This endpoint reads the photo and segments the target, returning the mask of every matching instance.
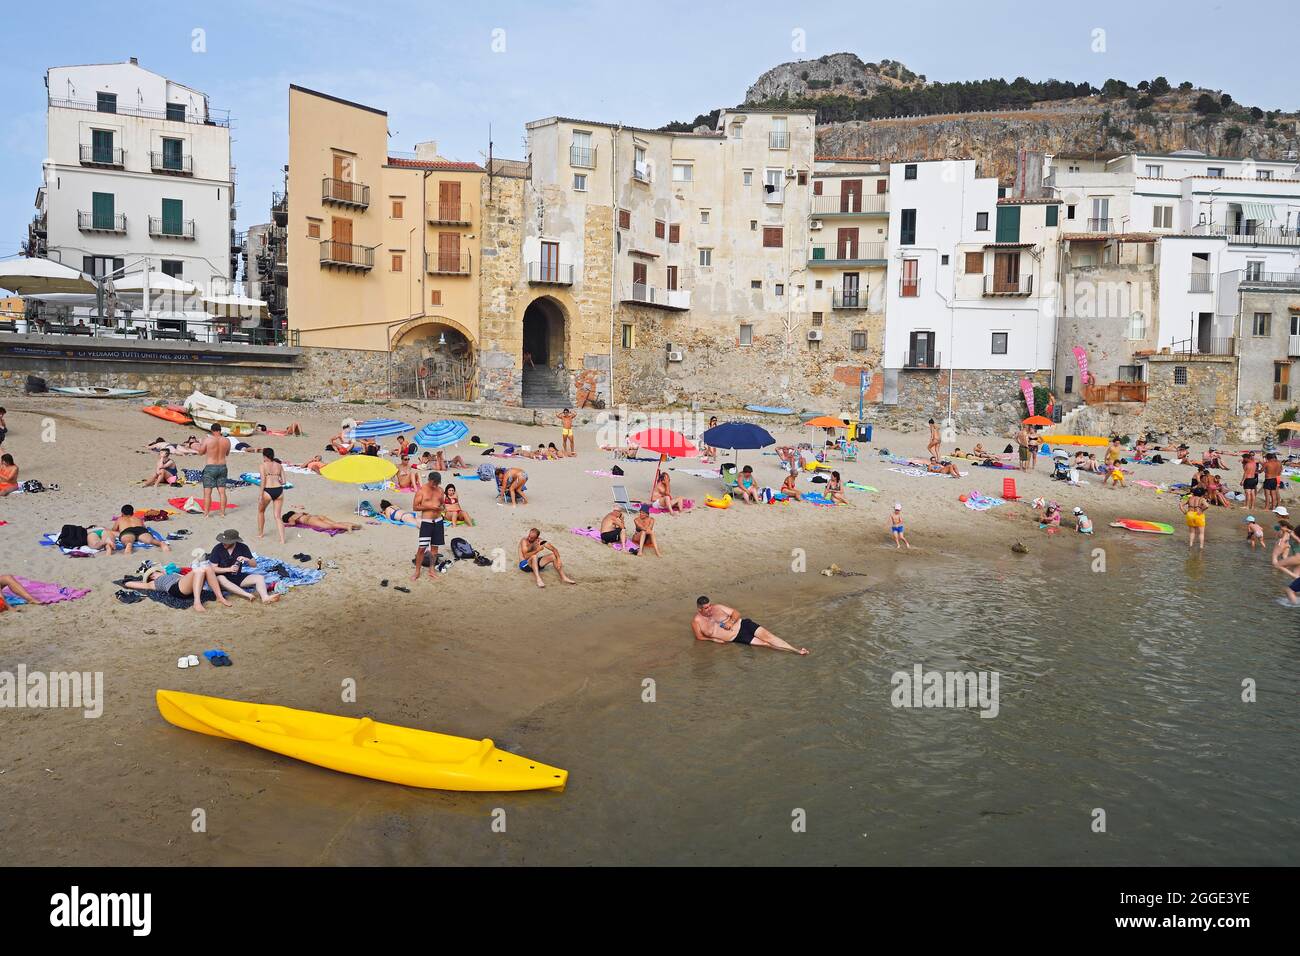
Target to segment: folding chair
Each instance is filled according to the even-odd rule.
[[[615,503],[620,507],[622,511],[633,514],[638,513],[639,509],[630,502],[625,486],[620,484],[612,485],[612,492]]]

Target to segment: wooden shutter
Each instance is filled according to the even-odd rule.
[[[782,227],[764,227],[763,232],[763,246],[766,248],[782,248]]]
[[[630,228],[630,210],[620,209],[618,212],[618,224],[619,228],[626,229]]]
[[[114,221],[115,199],[114,194],[95,192],[92,196],[92,213],[93,227],[97,229],[114,229]]]
[[[338,262],[352,262],[352,220],[335,217],[331,219],[331,239],[327,253],[327,257]]]
[[[1006,205],[997,207],[995,241],[999,243],[1015,243],[1020,241],[1020,214],[1022,209],[1018,206]]]
[[[858,232],[857,226],[837,229],[837,258],[843,260],[857,258]]]
[[[965,253],[965,265],[964,270],[966,274],[982,274],[984,269],[984,256],[983,252],[971,252],[969,251]]]
[[[661,220],[656,220],[654,227],[654,234],[656,238],[664,238],[665,232],[665,223]]]
[[[647,269],[645,263],[637,262],[633,264],[633,281],[634,285],[641,285],[645,287],[647,278]]]
[[[439,181],[439,218],[443,220],[460,220],[461,190],[461,184],[457,181]]]
[[[394,199],[392,202],[392,211],[391,218],[400,219],[404,217],[404,202],[399,199]]]
[[[403,272],[403,255],[400,253],[391,253],[391,270],[394,272]]]
[[[431,305],[436,306],[442,306],[442,301],[441,290],[433,289],[435,290],[431,290]]]
[[[183,200],[163,198],[162,203],[162,231],[169,235],[182,235],[183,223]]]
[[[862,208],[861,200],[862,184],[861,180],[843,180],[841,184],[841,212],[860,212]]]
[[[819,196],[823,194],[823,180],[815,180],[813,183],[813,194]]]
[[[672,224],[669,226],[668,241],[671,243],[680,243],[680,224]]]
[[[884,194],[887,192],[888,180],[882,177],[877,179],[876,184],[876,190],[877,194]]]
[[[676,290],[678,287],[678,267],[674,265],[669,265],[666,270],[666,288],[670,290]]]
[[[459,233],[441,232],[438,235],[438,246],[439,272],[460,272],[460,237]]]

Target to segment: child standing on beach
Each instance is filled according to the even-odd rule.
[[[907,540],[905,534],[905,528],[902,516],[902,507],[900,502],[895,502],[891,516],[890,529],[897,550],[905,547],[910,551],[910,544]]]
[[[1258,523],[1254,515],[1250,515],[1245,520],[1247,525],[1246,532],[1247,540],[1252,550],[1263,545],[1264,537],[1264,529]]]

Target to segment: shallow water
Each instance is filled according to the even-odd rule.
[[[1300,719],[1300,613],[1276,606],[1282,582],[1263,557],[1220,541],[1207,555],[1188,557],[1182,540],[1116,534],[1033,544],[1030,556],[993,555],[979,568],[953,556],[927,565],[881,553],[879,565],[906,568],[816,607],[754,596],[741,608],[777,633],[813,647],[809,658],[733,646],[693,645],[681,620],[628,628],[626,661],[511,730],[526,752],[571,771],[565,794],[374,796],[322,858],[323,862],[1074,864],[1295,864],[1300,857],[1300,768],[1294,754]],[[890,675],[920,663],[927,669],[998,671],[1000,714],[985,720],[975,710],[894,708]],[[493,807],[505,810],[506,833],[491,833],[484,820]],[[1105,546],[1107,571],[1091,573],[1091,545]],[[1256,681],[1258,702],[1242,702],[1242,680]],[[1095,807],[1106,813],[1106,833],[1092,832]],[[655,702],[642,701],[645,678],[654,680]],[[806,832],[791,829],[797,810],[806,817]]]

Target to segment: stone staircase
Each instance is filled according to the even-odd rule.
[[[524,368],[522,378],[522,402],[525,407],[534,408],[563,408],[570,404],[570,399],[567,386],[567,378],[562,371],[543,366]]]

